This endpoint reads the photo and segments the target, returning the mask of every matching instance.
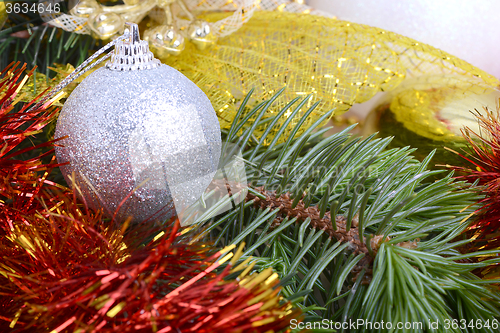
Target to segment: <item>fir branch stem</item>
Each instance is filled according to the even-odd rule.
[[[282,219],[284,216],[295,217],[300,221],[304,221],[309,217],[311,227],[325,231],[331,237],[336,239],[341,242],[349,242],[355,255],[362,253],[370,257],[369,251],[365,243],[367,238],[360,239],[358,227],[358,216],[353,217],[351,229],[347,230],[347,218],[343,215],[336,215],[335,220],[335,224],[336,228],[334,228],[330,212],[325,212],[324,217],[320,217],[321,213],[317,206],[306,206],[301,198],[298,203],[293,209],[293,200],[288,193],[283,193],[278,198],[275,191],[268,191],[261,187],[257,187],[247,193],[246,201],[254,200],[254,204],[263,208],[278,208]],[[377,235],[369,241],[375,255],[383,236]],[[276,223],[279,224],[280,219],[276,219]],[[260,196],[254,193],[258,192]]]

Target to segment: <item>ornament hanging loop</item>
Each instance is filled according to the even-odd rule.
[[[38,102],[28,109],[27,112],[41,108],[44,108],[51,104],[60,92],[67,86],[83,74],[111,57],[113,58],[107,65],[108,68],[114,70],[131,70],[157,68],[161,64],[159,60],[155,59],[153,55],[149,50],[147,42],[140,40],[139,29],[137,24],[131,23],[126,23],[124,34],[118,37],[101,48],[79,66],[68,76],[57,85]],[[101,56],[114,46],[116,52]],[[124,57],[125,52],[129,53]]]
[[[129,43],[131,44],[138,43],[140,42],[140,38],[139,29],[137,24],[130,23],[126,22],[128,23],[125,23],[126,27],[124,33],[125,36],[128,32],[129,38]]]

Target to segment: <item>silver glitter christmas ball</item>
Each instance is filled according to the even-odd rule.
[[[57,123],[55,137],[64,139],[60,141],[61,147],[56,147],[56,155],[59,163],[68,163],[60,168],[68,184],[76,185],[76,190],[89,206],[95,209],[103,208],[105,214],[122,222],[130,217],[135,222],[168,218],[196,201],[209,184],[217,169],[221,147],[221,137],[218,119],[208,98],[196,85],[175,69],[152,61],[152,55],[146,50],[150,58],[137,65],[138,61],[130,60],[132,67],[123,64],[116,46],[114,56],[106,68],[100,68],[86,78],[72,93],[64,104]]]

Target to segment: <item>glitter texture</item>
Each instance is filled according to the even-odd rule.
[[[208,98],[196,85],[176,70],[165,65],[155,69],[128,71],[115,71],[105,68],[95,71],[76,88],[65,103],[58,120],[55,138],[68,136],[60,142],[64,147],[56,147],[56,155],[59,163],[70,163],[61,167],[66,182],[77,185],[83,199],[94,209],[103,208],[105,214],[111,217],[115,214],[119,222],[131,216],[135,222],[168,218],[173,214],[174,203],[184,207],[196,201],[209,184],[217,169],[221,147],[221,139],[218,119]]]
[[[158,55],[163,62],[179,70],[200,87],[210,99],[224,129],[230,128],[241,102],[250,90],[254,88],[250,105],[259,103],[272,97],[278,89],[286,86],[286,90],[267,110],[264,117],[276,116],[293,98],[311,96],[293,118],[289,119],[294,109],[293,106],[269,132],[267,145],[281,129],[281,125],[286,121],[288,125],[281,138],[287,138],[293,133],[299,135],[332,108],[337,116],[341,115],[356,103],[363,103],[371,99],[379,92],[391,91],[399,86],[404,80],[432,75],[453,75],[493,87],[500,85],[498,79],[445,52],[403,36],[376,28],[334,19],[310,15],[271,11],[254,12],[252,19],[231,35],[220,39],[212,48],[199,50],[189,44],[180,56],[164,58]],[[211,22],[224,14],[210,13],[199,17]],[[307,118],[302,118],[308,108],[318,102],[318,105]],[[254,133],[258,139],[264,132],[265,128],[258,128]],[[301,130],[294,132],[295,127],[299,122],[303,122]],[[243,120],[249,110],[239,115]]]

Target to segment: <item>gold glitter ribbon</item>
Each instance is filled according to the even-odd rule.
[[[463,126],[476,127],[478,123],[470,112],[476,109],[481,112],[483,106],[495,107],[500,93],[492,87],[481,83],[477,80],[465,77],[440,75],[441,76],[426,76],[407,81],[390,94],[390,109],[397,121],[416,134],[425,138],[438,141],[464,141],[460,131]]]
[[[214,46],[203,51],[187,43],[185,51],[178,56],[170,56],[160,59],[165,63],[179,70],[198,85],[207,95],[213,104],[223,128],[227,128],[231,125],[242,99],[254,87],[251,106],[271,97],[281,88],[286,87],[285,93],[267,110],[266,117],[274,115],[294,98],[312,95],[285,130],[285,137],[291,132],[301,117],[316,102],[318,106],[305,121],[305,129],[329,110],[334,108],[336,117],[345,112],[355,103],[362,103],[373,97],[376,93],[395,89],[406,79],[419,78],[419,91],[432,92],[435,86],[445,90],[441,93],[433,93],[431,99],[446,98],[457,94],[450,94],[446,89],[468,91],[474,87],[478,89],[493,89],[499,86],[498,79],[456,57],[433,47],[394,33],[377,28],[321,16],[302,13],[291,13],[274,7],[274,11],[259,10],[254,12],[251,19],[230,35],[220,38]],[[400,109],[399,116],[413,118],[419,114],[428,111],[426,104],[411,106],[411,114],[407,112],[412,101],[407,98],[397,100],[391,108]],[[223,22],[225,18],[232,17],[233,12],[216,13],[208,11],[198,17],[209,22]],[[435,128],[438,136],[446,132],[437,122]],[[286,114],[281,124],[292,114],[292,107]],[[279,130],[279,126],[274,127],[270,137]]]
[[[253,100],[258,102],[271,97],[279,88],[286,87],[284,94],[268,111],[268,116],[274,114],[293,98],[312,95],[303,109],[293,120],[286,131],[290,132],[308,107],[318,102],[318,107],[306,121],[310,125],[331,108],[338,114],[343,113],[355,103],[365,102],[381,91],[389,91],[400,85],[405,79],[430,75],[456,76],[472,85],[494,87],[499,85],[499,81],[491,75],[445,52],[401,35],[376,28],[320,16],[272,11],[259,11],[236,32],[220,40],[212,48],[202,51],[190,46],[180,56],[161,59],[167,64],[179,70],[198,85],[209,97],[221,121],[221,128],[228,128],[233,120],[242,98],[254,87]],[[224,14],[208,13],[203,18],[208,21],[219,21]]]

